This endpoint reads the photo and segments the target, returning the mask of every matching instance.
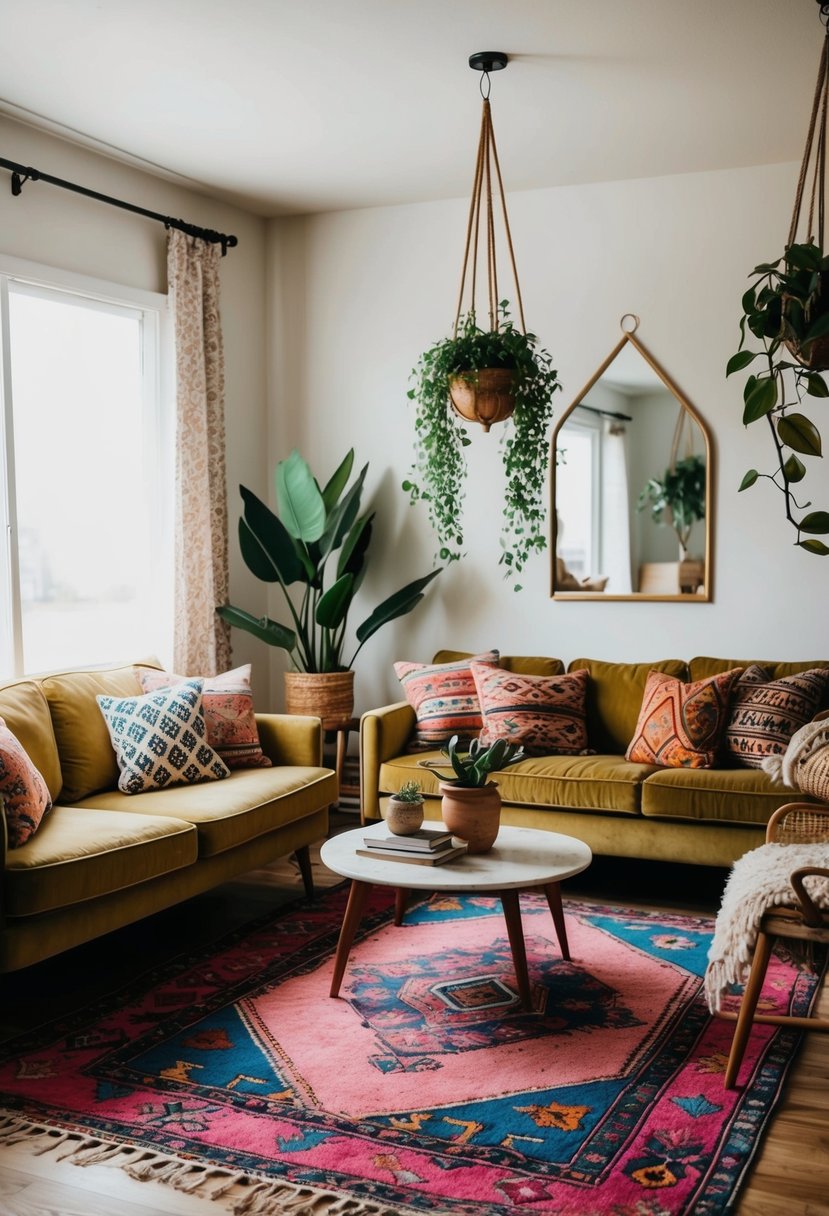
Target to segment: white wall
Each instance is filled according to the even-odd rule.
[[[441,645],[473,649],[498,646],[505,652],[643,660],[700,654],[805,658],[826,656],[825,607],[829,562],[793,548],[794,530],[784,522],[781,497],[763,483],[739,496],[735,490],[747,468],[773,469],[769,438],[763,426],[741,427],[741,384],[723,379],[726,361],[737,347],[741,296],[753,265],[781,253],[796,179],[795,165],[772,166],[512,194],[509,203],[527,322],[554,355],[565,388],[556,401],[559,416],[617,342],[621,314],[632,311],[642,317],[638,336],[704,416],[716,437],[712,604],[561,602],[549,599],[549,559],[535,557],[522,578],[525,590],[517,594],[503,581],[497,564],[502,482],[498,459],[499,427],[487,436],[476,429],[468,453],[471,474],[466,513],[466,560],[443,572],[416,613],[374,636],[358,660],[357,709],[399,698],[391,667],[394,658],[427,659]],[[448,331],[453,315],[468,203],[459,200],[272,221],[269,242],[272,441],[270,463],[297,445],[325,477],[351,443],[371,465],[369,483],[380,508],[370,571],[361,594],[366,614],[374,602],[432,565],[433,542],[423,508],[410,508],[399,486],[409,467],[413,430],[406,394],[409,373],[421,351]],[[818,506],[829,504],[829,480],[820,462],[812,462],[812,499]],[[501,156],[509,183],[508,149]]]
[[[239,505],[238,484],[259,485],[266,473],[265,431],[267,423],[265,381],[265,221],[241,210],[12,121],[0,117],[0,151],[4,157],[159,212],[238,236],[239,246],[229,251],[221,266],[221,305],[226,362],[227,468],[231,526],[230,532],[231,598],[253,611],[264,611],[265,596],[262,587],[242,565],[235,537]],[[0,171],[0,252],[154,292],[166,292],[166,232],[162,225],[43,183],[27,183],[18,199],[11,196],[9,173]],[[255,686],[265,694],[269,650],[246,635],[234,631],[234,657],[238,662],[253,661]]]

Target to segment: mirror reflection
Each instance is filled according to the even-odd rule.
[[[701,601],[709,599],[710,447],[704,426],[692,407],[632,333],[627,334],[563,417],[554,432],[553,492],[555,541],[552,590],[556,597],[603,598],[686,598]]]

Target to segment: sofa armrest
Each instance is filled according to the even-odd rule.
[[[360,727],[360,760],[361,812],[363,821],[380,819],[379,796],[379,773],[381,765],[404,751],[416,721],[416,715],[409,703],[404,701],[367,712],[362,715]]]
[[[322,730],[320,718],[311,716],[280,714],[255,714],[262,749],[267,757],[276,765],[320,766],[322,762]]]

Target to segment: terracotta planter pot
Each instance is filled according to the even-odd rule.
[[[458,414],[468,421],[481,423],[484,431],[489,431],[491,424],[506,420],[514,413],[513,373],[511,369],[493,368],[451,376],[449,380],[452,404]]]
[[[442,795],[442,817],[447,830],[460,839],[467,842],[469,854],[488,852],[497,838],[500,824],[501,799],[496,782],[488,782],[484,787],[472,788],[459,787],[449,782],[439,782],[439,790]]]
[[[829,370],[829,336],[825,336],[814,341],[809,348],[808,356],[803,354],[799,345],[793,341],[787,341],[783,344],[800,364],[812,371],[824,371]]]
[[[386,825],[392,834],[404,836],[413,834],[421,827],[424,819],[423,802],[406,802],[392,796],[389,800],[385,818]]]
[[[284,672],[284,680],[286,712],[290,714],[320,716],[324,730],[333,730],[345,723],[353,716],[354,696],[353,690],[354,672],[350,670],[345,672],[323,673]]]

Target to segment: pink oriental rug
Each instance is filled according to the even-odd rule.
[[[732,1027],[709,1016],[700,991],[713,920],[565,903],[572,962],[562,962],[544,897],[521,896],[533,1001],[530,1013],[519,1008],[501,906],[489,898],[439,897],[413,906],[401,927],[394,927],[389,891],[377,891],[351,956],[339,1000],[327,997],[345,893],[341,887],[310,908],[296,906],[233,935],[201,957],[180,958],[102,1004],[6,1045],[0,1058],[0,1143],[27,1144],[83,1164],[104,1162],[228,1204],[237,1213],[439,1214],[443,1216],[599,1216],[714,1216],[732,1205],[781,1089],[798,1037],[767,1026],[755,1028],[743,1066],[741,1091],[724,1091],[723,1073]],[[789,958],[774,959],[763,998],[767,1008],[808,1012],[817,981]]]

